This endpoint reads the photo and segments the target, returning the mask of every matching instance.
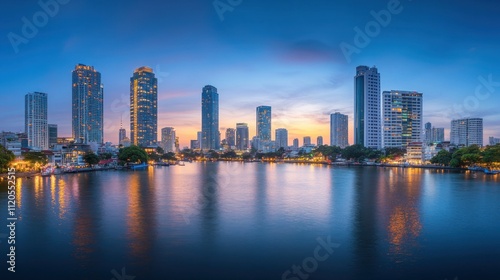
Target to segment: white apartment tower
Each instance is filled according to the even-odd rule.
[[[476,145],[483,146],[483,118],[466,118],[464,119],[452,120],[451,125],[451,131],[450,140],[451,144],[459,145],[460,146],[462,145],[467,147],[472,145]]]
[[[355,83],[354,87],[355,91],[354,126],[354,142],[365,147],[380,149],[381,147],[381,122],[380,75],[376,67],[358,66],[356,69],[356,75],[354,78]]]

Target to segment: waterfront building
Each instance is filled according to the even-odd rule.
[[[318,146],[322,146],[323,144],[323,137],[322,136],[318,136],[317,139],[317,141],[316,145]]]
[[[228,148],[232,149],[235,147],[236,143],[236,130],[233,128],[228,128],[227,127],[225,136],[226,144],[230,147]]]
[[[381,147],[381,108],[380,85],[380,75],[376,67],[358,66],[356,69],[356,74],[354,78],[355,83],[354,134],[354,140],[356,144],[371,148],[380,149]]]
[[[95,70],[93,66],[89,66],[82,64],[78,64],[72,72],[72,135],[76,143],[80,143],[85,144],[93,142],[103,144],[103,100],[104,94],[103,85],[101,82],[101,73]]]
[[[136,69],[130,79],[130,139],[133,145],[145,147],[148,146],[156,145],[158,140],[157,134],[158,126],[158,112],[157,103],[158,97],[157,78],[156,78],[152,68],[144,66]]]
[[[405,153],[406,162],[413,165],[418,165],[422,164],[423,158],[423,143],[421,142],[411,142],[413,143],[409,143],[406,147],[406,155]]]
[[[58,132],[58,128],[57,124],[48,124],[49,144],[50,149],[56,145],[57,145]]]
[[[49,147],[48,118],[48,109],[47,94],[39,92],[33,92],[25,95],[25,133],[27,134],[28,142],[28,146],[33,149],[38,150],[47,150]]]
[[[248,124],[246,123],[237,123],[236,126],[236,148],[237,150],[244,151],[248,149],[249,143],[249,131]]]
[[[450,143],[459,146],[463,146],[467,147],[473,145],[483,146],[483,118],[466,118],[462,119],[454,120],[451,122]]]
[[[174,128],[172,127],[166,127],[161,129],[161,146],[166,154],[168,152],[173,152],[175,151],[176,137],[176,133]]]
[[[214,150],[218,150],[220,145],[219,118],[219,95],[216,87],[208,85],[203,88],[202,93],[202,131],[201,148],[204,149]]]
[[[343,148],[349,146],[348,137],[348,116],[337,112],[330,115],[330,146],[337,146]]]
[[[287,149],[288,147],[288,133],[287,129],[283,128],[279,128],[275,130],[275,136],[276,148],[278,149],[282,147],[283,148]]]
[[[405,148],[409,143],[416,142],[422,142],[422,120],[423,94],[413,91],[404,91],[392,90],[383,92],[383,124],[383,142],[382,144],[384,148],[394,147],[395,148]]]

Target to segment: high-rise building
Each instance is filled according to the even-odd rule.
[[[279,128],[275,130],[275,140],[276,148],[278,149],[282,147],[286,149],[288,148],[288,133],[287,129],[283,128]]]
[[[122,127],[119,130],[119,142],[117,143],[121,144],[122,142],[126,137],[126,129]]]
[[[249,141],[249,133],[248,124],[246,123],[237,123],[236,126],[236,149],[239,150],[246,150],[248,149]]]
[[[93,66],[78,64],[72,72],[72,134],[76,143],[94,143],[103,144],[103,85],[101,82],[101,76],[100,72],[96,71]]]
[[[483,146],[483,118],[466,118],[464,119],[452,120],[451,124],[450,143],[460,146],[467,146],[476,145]]]
[[[407,147],[409,143],[418,142],[422,142],[422,121],[423,95],[424,94],[412,91],[400,91],[392,90],[392,91],[383,91],[383,148],[390,147],[402,148]]]
[[[380,81],[380,75],[376,67],[359,66],[356,68],[355,85],[354,132],[354,143],[367,147],[379,149],[381,148],[381,134]]]
[[[298,138],[294,138],[293,141],[293,149],[296,150],[299,148],[299,140]]]
[[[330,115],[330,146],[337,146],[343,148],[349,146],[348,139],[348,116],[337,112]]]
[[[318,146],[322,146],[323,144],[323,137],[322,136],[318,136],[317,139],[317,141],[316,145]]]
[[[48,124],[49,143],[49,147],[53,148],[56,144],[57,145],[58,132],[58,128],[57,124]]]
[[[28,141],[28,146],[34,149],[41,150],[45,150],[49,148],[48,119],[48,114],[47,109],[48,105],[47,98],[47,94],[39,92],[33,92],[25,95],[25,131],[27,135]]]
[[[202,132],[200,131],[197,132],[197,137],[198,145],[197,149],[201,149],[202,137]]]
[[[311,145],[311,138],[310,136],[307,136],[303,137],[303,146]]]
[[[220,145],[219,130],[219,95],[216,87],[208,85],[203,88],[202,93],[202,131],[201,148],[204,149],[218,150]]]
[[[271,111],[271,107],[269,106],[260,106],[256,108],[256,136],[259,137],[261,141],[266,142],[271,141],[271,117],[272,119]]]
[[[431,131],[431,139],[430,137],[431,143],[440,143],[444,142],[444,128],[437,128],[433,127]]]
[[[161,136],[162,134],[161,141],[161,146],[166,154],[167,151],[168,152],[174,152],[175,150],[175,146],[176,136],[175,129],[172,127],[166,127],[161,129]]]
[[[195,149],[199,149],[199,144],[198,140],[190,140],[190,149],[195,150]]]
[[[157,135],[158,131],[158,124],[157,101],[158,97],[157,80],[152,68],[143,66],[136,69],[130,79],[130,138],[132,145],[143,146],[152,146],[157,144],[158,139]]]
[[[496,145],[500,143],[500,138],[490,137],[489,138],[489,145]]]
[[[235,147],[236,143],[236,130],[233,128],[227,128],[226,130],[226,134],[225,136],[226,142],[229,147],[230,148]]]
[[[425,125],[425,137],[424,139],[426,144],[432,143],[432,124],[429,122],[428,121]]]

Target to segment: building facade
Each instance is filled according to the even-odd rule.
[[[276,147],[277,149],[282,148],[288,149],[288,133],[287,129],[283,128],[279,128],[275,130],[275,141]]]
[[[272,120],[271,107],[269,106],[260,106],[256,108],[256,136],[260,138],[261,141],[271,141],[271,118]]]
[[[463,146],[467,147],[473,145],[483,146],[483,118],[463,118],[465,119],[452,120],[451,125],[450,140],[451,144],[459,146]]]
[[[142,67],[136,68],[130,80],[130,138],[132,145],[143,146],[143,147],[157,145],[158,136],[158,112],[157,103],[158,98],[157,79],[153,71],[150,67]]]
[[[236,130],[233,128],[228,128],[227,127],[225,136],[226,142],[226,144],[230,147],[228,148],[232,148],[236,146]]]
[[[307,136],[303,137],[303,146],[307,146],[312,144],[311,142],[311,138],[310,136]]]
[[[383,119],[382,127],[383,133],[383,139],[382,146],[385,148],[403,148],[407,147],[409,143],[416,142],[422,142],[422,134],[423,124],[422,120],[423,100],[423,95],[424,94],[412,91],[402,91],[392,90],[392,91],[383,91],[383,113],[382,111]]]
[[[490,137],[489,138],[489,145],[496,145],[500,143],[500,138]]]
[[[249,131],[248,124],[246,123],[237,123],[236,126],[236,149],[242,151],[247,150],[249,145]]]
[[[163,148],[165,153],[169,152],[173,152],[175,151],[176,137],[176,133],[174,128],[172,127],[166,127],[161,129],[161,147]]]
[[[218,150],[220,145],[219,122],[219,95],[216,87],[208,85],[203,88],[202,93],[202,131],[201,148],[203,149]]]
[[[348,116],[339,113],[335,113],[330,115],[330,146],[337,146],[343,148],[349,146],[348,137]]]
[[[58,132],[58,128],[57,124],[48,124],[49,142],[49,147],[51,148],[57,145]]]
[[[103,101],[104,95],[100,72],[96,71],[93,66],[89,66],[82,64],[77,64],[72,73],[72,133],[76,143],[80,143],[85,144],[93,142],[99,144],[103,144]]]
[[[354,130],[354,140],[356,144],[371,148],[380,149],[381,147],[381,108],[380,85],[380,75],[376,67],[359,66],[356,68],[355,87]]]
[[[48,116],[48,98],[46,93],[36,92],[25,94],[25,133],[27,134],[28,142],[28,146],[33,149],[38,150],[47,150],[49,147]]]

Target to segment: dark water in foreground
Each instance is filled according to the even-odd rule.
[[[430,170],[367,167],[361,168],[337,168],[310,165],[241,163],[186,163],[186,166],[152,167],[143,171],[108,171],[80,174],[70,174],[47,178],[18,179],[17,184],[16,273],[7,273],[7,238],[0,239],[1,279],[242,279],[472,279],[500,279],[500,175],[488,176],[479,173],[475,179],[468,173],[448,173]],[[5,180],[0,183],[0,237],[7,235],[7,184]]]

